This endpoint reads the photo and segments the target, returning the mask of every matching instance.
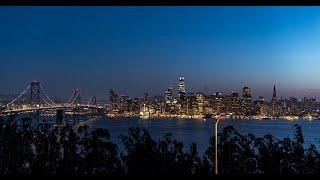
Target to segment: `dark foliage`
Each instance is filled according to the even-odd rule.
[[[107,129],[89,130],[87,126],[83,126],[75,130],[68,124],[63,127],[56,127],[46,124],[33,124],[30,118],[16,120],[14,116],[10,116],[6,121],[0,120],[0,174],[5,175],[83,175],[130,176],[141,175],[150,176],[161,175],[206,176],[213,175],[214,165],[214,138],[210,138],[210,145],[203,157],[198,154],[196,144],[191,144],[187,153],[182,143],[174,139],[171,134],[166,134],[161,140],[154,140],[146,129],[130,128],[127,134],[120,137],[124,147],[124,152],[120,154],[116,144],[110,141],[110,135]],[[294,125],[295,135],[293,139],[287,138],[279,140],[270,135],[258,138],[251,134],[245,136],[240,134],[231,126],[225,128],[219,135],[219,173],[224,174],[318,174],[320,170],[320,155],[315,146],[311,145],[305,150],[302,128],[298,125]]]

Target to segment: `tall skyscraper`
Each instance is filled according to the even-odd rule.
[[[248,87],[244,87],[243,90],[243,98],[246,99],[252,99],[251,93],[251,89]]]
[[[264,116],[268,114],[266,105],[266,101],[264,97],[263,96],[259,96],[259,99],[255,102],[257,102],[256,107],[256,111],[257,109],[256,113],[259,115]]]
[[[186,100],[187,98],[187,113],[188,115],[192,115],[195,114],[197,107],[196,97],[194,93],[188,93]]]
[[[232,91],[230,95],[229,95],[226,100],[226,104],[227,108],[226,106],[227,113],[233,113],[235,115],[239,115],[241,110],[241,103],[239,93],[235,92]]]
[[[172,93],[173,95],[172,89],[170,86],[167,90],[166,92],[165,90],[165,112],[169,113],[172,109],[173,99]]]
[[[184,83],[185,78],[182,76],[180,76],[179,79],[179,83],[178,87],[179,93],[179,100],[181,101],[185,101],[186,92],[185,89],[185,81]]]
[[[178,92],[179,90],[178,94],[179,98],[178,96],[178,109],[182,115],[186,114],[188,110],[186,109],[188,108],[187,101],[185,86],[185,80],[184,82],[185,78],[182,76],[179,77]]]
[[[119,109],[119,97],[117,93],[112,89],[110,89],[110,97],[109,97],[111,109],[109,109],[113,112],[114,111],[118,111]]]
[[[165,99],[166,103],[171,103],[173,99],[172,94],[172,89],[170,86],[167,90],[166,92],[165,90]]]
[[[224,109],[223,107],[224,103],[223,105],[224,96],[223,92],[216,92],[216,94],[214,96],[213,102],[213,106],[214,112],[218,114],[223,113],[223,109]]]
[[[276,92],[276,88],[274,84],[273,93],[273,98],[276,98],[277,97]]]
[[[242,114],[246,116],[251,116],[252,112],[252,102],[251,89],[248,87],[244,87],[243,90],[242,108]]]
[[[200,92],[196,93],[196,95],[197,109],[197,113],[195,114],[199,115],[203,115],[204,103],[204,94],[201,92]]]
[[[111,105],[113,105],[117,103],[118,103],[119,97],[118,99],[118,94],[112,89],[110,89],[110,99],[109,97]]]
[[[271,114],[274,118],[275,117],[279,115],[278,102],[276,92],[276,88],[274,84],[273,92],[273,96],[271,100]]]

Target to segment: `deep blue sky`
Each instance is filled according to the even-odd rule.
[[[143,96],[143,92],[147,90],[153,95],[161,94],[169,86],[176,86],[179,75],[184,75],[186,79],[187,91],[203,91],[204,89],[208,92],[223,91],[228,94],[231,90],[239,91],[244,86],[250,86],[255,96],[263,95],[269,98],[272,94],[273,83],[277,86],[279,96],[311,96],[320,97],[320,7],[0,7],[0,59],[1,63],[0,78],[1,85],[0,94],[8,94],[15,93],[21,90],[32,80],[40,80],[51,96],[70,96],[74,88],[81,88],[83,96],[95,95],[104,99],[110,87],[131,96]]]

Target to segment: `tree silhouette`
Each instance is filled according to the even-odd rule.
[[[212,176],[214,171],[214,137],[210,138],[208,150],[203,155],[199,156],[196,143],[192,143],[186,152],[183,143],[173,138],[170,132],[158,140],[154,140],[146,129],[134,127],[128,129],[128,133],[119,137],[124,147],[124,152],[119,152],[116,144],[110,141],[109,130],[100,128],[94,129],[84,126],[74,129],[69,123],[62,127],[54,126],[47,123],[36,123],[30,118],[24,118],[18,119],[13,115],[6,118],[0,119],[0,175],[81,175],[90,176],[94,175],[115,176],[135,176],[140,175],[149,176],[168,175],[191,176]],[[320,155],[315,146],[311,144],[306,150],[301,126],[294,124],[294,138],[278,139],[269,134],[262,137],[256,137],[252,134],[242,135],[231,126],[224,128],[222,132],[218,134],[219,142],[219,174],[320,174]]]

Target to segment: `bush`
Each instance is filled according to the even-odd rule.
[[[7,121],[0,120],[0,174],[5,175],[94,175],[116,176],[131,175],[129,176],[142,175],[154,176],[160,175],[201,176],[213,175],[214,165],[214,138],[210,137],[210,145],[204,155],[199,156],[196,144],[190,144],[189,151],[185,152],[183,143],[173,139],[172,134],[166,134],[162,139],[154,140],[146,129],[134,128],[129,128],[128,133],[120,137],[125,149],[124,153],[120,154],[116,144],[110,141],[109,130],[100,128],[90,131],[87,126],[78,127],[77,131],[67,124],[63,127],[54,127],[48,124],[32,124],[32,120],[27,118],[16,121],[14,116],[10,116]],[[223,132],[219,134],[219,173],[224,174],[318,174],[320,169],[320,155],[313,144],[304,150],[304,141],[301,126],[295,125],[295,136],[293,140],[286,138],[279,140],[270,135],[258,138],[251,134],[247,135],[242,135],[231,126],[224,128]]]

